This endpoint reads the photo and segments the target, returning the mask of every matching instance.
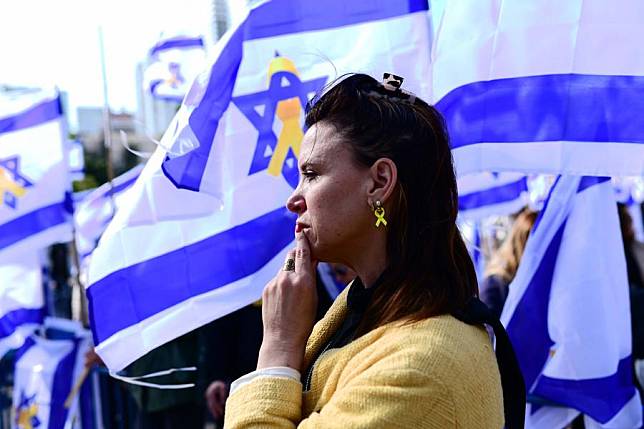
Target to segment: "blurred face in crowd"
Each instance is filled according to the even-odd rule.
[[[319,122],[309,128],[302,141],[299,159],[300,179],[297,187],[287,201],[287,208],[298,215],[296,231],[303,231],[310,243],[313,259],[321,261],[342,262],[347,261],[345,257],[360,249],[360,244],[372,229],[367,193],[371,182],[369,168],[358,165],[354,160],[348,144],[344,143],[333,126],[324,122]]]

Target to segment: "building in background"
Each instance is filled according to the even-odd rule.
[[[211,33],[214,41],[219,40],[227,30],[229,25],[230,19],[230,15],[228,11],[228,4],[226,0],[212,0],[212,31]]]

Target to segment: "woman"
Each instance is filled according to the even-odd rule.
[[[530,232],[536,220],[538,213],[527,208],[523,208],[517,215],[509,234],[492,258],[485,272],[485,277],[481,289],[481,299],[492,311],[499,318],[509,291],[508,287],[515,276],[527,242]]]
[[[360,427],[367,428],[502,428],[504,421],[500,374],[484,327],[469,325],[452,316],[458,314],[471,322],[478,317],[467,312],[476,293],[475,271],[456,225],[457,191],[449,144],[442,119],[435,109],[399,88],[403,78],[392,77],[382,85],[369,76],[358,74],[349,76],[333,86],[307,110],[305,134],[299,156],[300,182],[287,202],[287,208],[298,215],[295,231],[297,247],[289,253],[284,268],[266,287],[263,294],[264,335],[256,371],[236,380],[226,407],[225,428],[269,427],[284,428]],[[315,310],[315,267],[318,261],[341,263],[355,271],[358,277],[336,300],[327,314],[313,329]]]

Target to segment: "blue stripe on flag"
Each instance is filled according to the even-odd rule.
[[[258,271],[293,240],[294,216],[283,207],[248,222],[193,244],[112,273],[89,287],[87,291],[89,302],[91,325],[96,345],[118,332],[164,310],[195,296],[208,292],[241,279]]]
[[[203,39],[199,37],[200,38],[178,38],[165,40],[159,43],[153,47],[150,51],[150,56],[153,56],[159,52],[165,50],[180,48],[204,47],[204,43]]]
[[[221,117],[229,105],[242,56],[242,48],[244,25],[240,25],[225,46],[211,69],[208,85],[200,102],[191,114],[189,120],[190,127],[200,144],[196,149],[176,158],[166,158],[162,164],[162,171],[177,188],[198,191],[216,131]]]
[[[4,316],[0,317],[0,339],[7,337],[14,333],[18,326],[26,324],[40,324],[44,319],[45,313],[44,308],[32,309],[26,309],[22,308],[8,312]]]
[[[578,410],[603,424],[607,422],[617,414],[632,398],[635,393],[633,382],[631,365],[632,363],[630,356],[619,361],[616,373],[608,377],[583,380],[569,380],[557,379],[544,376],[539,378],[538,386],[533,393],[545,397],[559,404],[569,406]],[[607,398],[606,392],[611,392],[610,398]]]
[[[428,0],[408,0],[365,2],[348,2],[344,0],[328,0],[321,2],[310,1],[304,2],[297,0],[275,0],[259,7],[251,12],[252,25],[248,26],[245,36],[245,40],[273,37],[286,34],[316,31],[386,19],[421,11],[429,10]]]
[[[107,196],[117,194],[125,190],[134,184],[138,178],[138,175],[133,178],[122,183],[114,185],[110,190],[109,188],[105,194],[105,196]]]
[[[34,106],[25,111],[12,116],[7,117],[0,119],[0,134],[10,132],[16,131],[38,125],[59,118],[62,114],[62,109],[59,96],[54,99],[45,101]]]
[[[445,117],[448,126],[452,148],[484,142],[527,142],[560,141],[644,143],[644,123],[639,116],[639,112],[644,111],[644,76],[623,76],[560,74],[501,79],[471,83],[455,89],[442,98],[436,105]]]
[[[506,329],[511,339],[517,356],[530,356],[530,359],[518,359],[529,394],[548,357],[550,349],[554,343],[548,334],[548,322],[547,317],[553,274],[566,222],[563,222],[549,244],[532,278],[513,313]],[[531,335],[524,335],[529,331]]]
[[[22,357],[29,349],[35,345],[35,341],[32,336],[28,336],[25,340],[24,342],[16,352],[13,358],[13,362],[18,362]]]
[[[93,391],[92,389],[94,381],[91,373],[82,385],[79,395],[79,404],[81,420],[81,429],[97,429],[97,423],[95,420],[95,413],[94,404],[92,400]]]
[[[580,181],[579,186],[577,190],[577,194],[583,191],[589,187],[603,183],[612,179],[609,177],[584,176],[583,176]]]
[[[0,225],[0,250],[10,246],[30,236],[52,227],[67,222],[67,211],[65,202],[61,202],[52,205],[40,208],[22,216]]]
[[[74,380],[74,370],[79,341],[74,339],[74,346],[70,352],[60,361],[56,367],[53,379],[51,397],[49,422],[48,423],[48,428],[55,429],[64,428],[66,422],[69,409],[63,405],[71,391]]]
[[[459,210],[469,210],[490,205],[498,204],[514,200],[518,198],[522,192],[527,191],[527,178],[523,177],[517,181],[498,186],[484,190],[459,196]]]

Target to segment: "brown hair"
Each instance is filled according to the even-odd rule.
[[[421,100],[388,93],[381,84],[371,77],[363,74],[354,74],[333,83],[326,93],[314,99],[307,108],[306,126],[310,127],[317,122],[324,122],[333,126],[351,149],[357,163],[369,167],[380,158],[389,158],[395,163],[398,171],[398,180],[392,197],[393,204],[387,215],[387,251],[388,265],[356,335],[360,335],[380,325],[397,320],[421,320],[432,316],[460,311],[469,299],[477,294],[477,285],[474,267],[456,224],[458,205],[457,186],[447,132],[443,118],[436,109]]]
[[[524,251],[531,230],[536,220],[538,213],[526,208],[518,213],[509,234],[492,258],[485,272],[485,276],[495,275],[500,277],[510,283],[514,278]]]

